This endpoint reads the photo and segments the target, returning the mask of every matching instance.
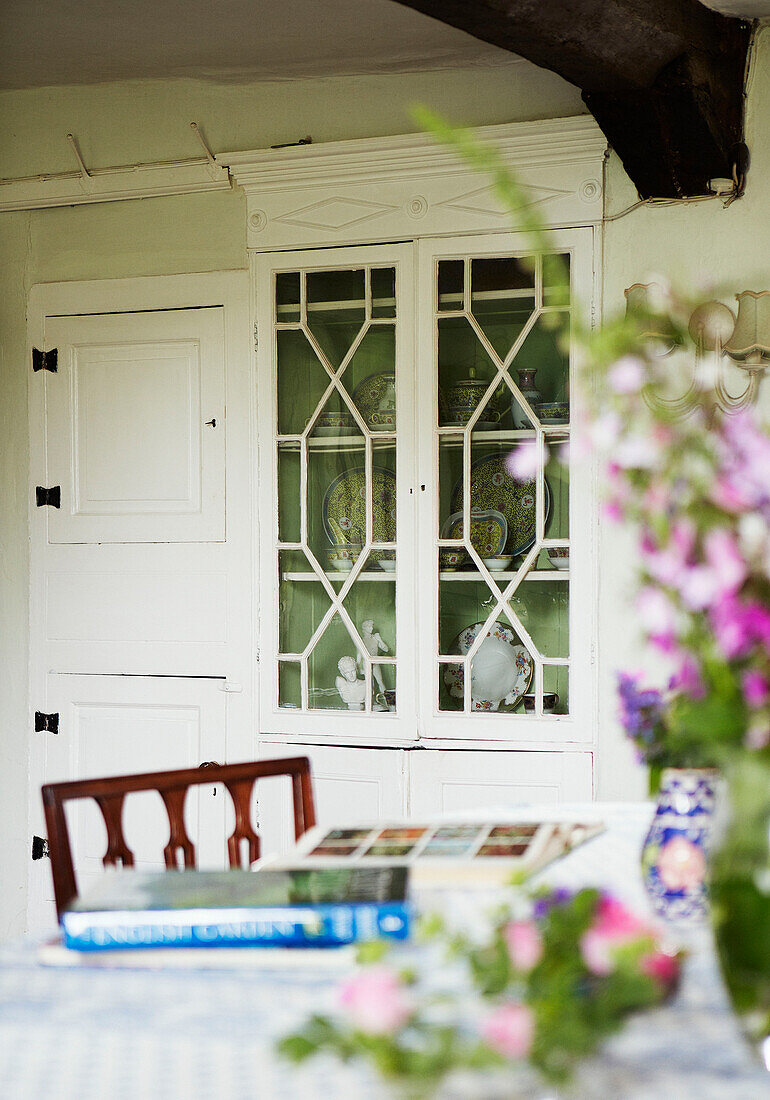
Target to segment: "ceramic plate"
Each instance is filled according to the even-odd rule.
[[[507,455],[495,454],[481,459],[474,463],[471,469],[470,488],[473,510],[494,510],[502,513],[507,522],[507,542],[505,546],[505,553],[515,556],[526,552],[534,544],[536,531],[535,498],[535,479],[522,482],[514,480],[508,473],[505,466]],[[453,512],[462,510],[463,502],[462,477],[453,488],[451,502]],[[550,506],[550,492],[548,483],[544,480],[545,496],[545,519],[547,522]]]
[[[371,426],[384,430],[392,429],[391,419],[395,414],[395,373],[391,371],[374,373],[361,381],[356,387],[351,397],[366,422]]]
[[[330,542],[336,544],[342,539],[348,543],[365,543],[366,513],[365,467],[357,467],[345,471],[332,481],[325,494],[322,510],[323,525]],[[396,481],[394,472],[374,466],[372,473],[373,521],[373,539],[377,542],[394,542],[396,537]]]
[[[505,699],[501,701],[497,708],[489,700],[472,698],[473,709],[477,711],[511,710],[518,706],[524,694],[528,691],[533,677],[534,665],[533,660],[527,649],[518,642],[517,636],[512,628],[500,622],[490,624],[488,636],[511,646],[514,665],[511,675],[511,684],[504,685],[510,689]],[[460,665],[446,665],[444,673],[444,681],[452,697],[462,700],[464,688],[464,667]],[[453,641],[450,651],[464,655],[468,653],[479,631],[483,628],[484,624],[479,622],[463,629]],[[474,663],[477,661],[485,643],[483,641],[474,658]]]
[[[505,516],[497,510],[475,510],[471,512],[470,524],[471,528],[470,542],[481,558],[494,558],[502,555],[507,541],[508,527]],[[449,539],[462,539],[463,523],[462,512],[457,512],[449,516],[442,528],[441,537]]]

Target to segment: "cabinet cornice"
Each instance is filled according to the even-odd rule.
[[[258,251],[335,243],[359,243],[510,228],[510,216],[485,185],[484,178],[457,157],[457,153],[425,134],[415,134],[223,154],[217,160],[228,165],[233,180],[246,191],[248,208],[248,246]],[[601,166],[607,142],[589,115],[570,118],[483,127],[473,131],[479,144],[496,149],[532,194],[532,203],[541,209],[543,220],[551,227],[594,224],[602,218]]]

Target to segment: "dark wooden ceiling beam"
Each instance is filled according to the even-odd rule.
[[[697,0],[395,0],[555,72],[582,89],[583,98],[620,158],[642,197],[678,198],[706,194],[710,178],[731,176],[743,139],[743,91],[752,24],[711,11]]]

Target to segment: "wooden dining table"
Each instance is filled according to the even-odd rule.
[[[0,947],[0,1095],[6,1100],[243,1100],[332,1100],[342,1097],[378,1100],[394,1095],[361,1064],[343,1065],[325,1055],[299,1066],[287,1064],[276,1055],[276,1040],[299,1026],[310,1013],[335,1011],[337,983],[346,971],[339,963],[274,963],[223,969],[122,969],[45,966],[40,961],[37,943],[28,939]],[[680,931],[689,948],[680,990],[667,1005],[635,1017],[579,1069],[570,1097],[605,1100],[757,1100],[770,1095],[770,1077],[752,1055],[729,1008],[708,929],[698,926]],[[539,873],[538,880],[573,889],[588,885],[609,888],[641,912],[647,906],[639,869],[639,852],[654,807],[642,803],[484,808],[465,815],[467,819],[514,817],[518,820],[604,820],[606,831]],[[475,925],[502,895],[496,889],[424,890],[416,901],[422,910],[439,909],[460,925]],[[410,963],[428,984],[441,965],[428,948],[406,947]],[[446,1097],[491,1100],[483,1082],[464,1081],[444,1091]],[[546,1086],[522,1093],[534,1100],[551,1100],[560,1094]]]

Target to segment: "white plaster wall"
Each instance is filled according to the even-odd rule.
[[[35,282],[235,268],[245,266],[245,205],[242,194],[218,192],[184,197],[103,204],[0,216],[0,408],[3,417],[0,438],[0,939],[22,931],[30,841],[27,824],[27,746],[30,735],[27,693],[27,470],[28,462],[26,330],[25,307],[28,289]],[[87,164],[95,167],[197,155],[188,122],[198,120],[214,149],[257,148],[311,134],[318,141],[409,132],[412,128],[409,105],[422,100],[458,123],[476,125],[568,115],[584,111],[577,90],[533,66],[504,64],[486,69],[240,86],[222,86],[196,81],[146,82],[1,94],[0,99],[0,178],[73,168],[64,134],[75,132]],[[770,287],[770,30],[760,36],[748,94],[748,140],[754,157],[746,196],[725,211],[716,203],[639,210],[606,226],[603,287],[606,309],[623,308],[623,288],[657,270],[693,286],[714,279],[728,292]],[[628,595],[634,553],[627,536],[603,524],[600,547],[600,798],[633,798],[644,792],[644,774],[635,768],[614,717],[614,671],[643,661],[628,626],[632,618]],[[633,202],[636,196],[617,160],[608,165],[608,209],[613,214]]]
[[[73,170],[74,164],[65,134],[74,133],[87,166],[94,168],[202,155],[189,123],[197,120],[213,150],[261,148],[311,135],[318,141],[407,133],[415,129],[409,111],[413,103],[424,102],[459,124],[480,125],[583,113],[579,91],[556,76],[521,61],[453,70],[230,85],[198,80],[141,81],[0,93],[0,179]],[[27,820],[27,755],[31,709],[27,696],[28,660],[28,588],[27,477],[29,450],[27,419],[26,304],[29,287],[40,282],[245,268],[245,196],[233,191],[0,215],[0,527],[0,940],[23,931],[31,840]]]
[[[624,309],[623,289],[658,272],[703,300],[715,297],[735,306],[733,295],[746,289],[770,289],[770,26],[759,33],[749,75],[746,124],[752,160],[745,196],[724,210],[719,200],[654,208],[646,205],[615,221],[606,223],[603,266],[604,305],[606,313]],[[645,793],[645,773],[633,766],[631,752],[620,734],[615,715],[615,670],[652,667],[652,662],[642,651],[633,627],[634,613],[630,596],[635,565],[634,543],[629,533],[604,522],[601,527],[599,616],[600,660],[600,738],[599,795],[605,798],[626,798]],[[613,156],[608,164],[606,210],[610,216],[627,208],[638,198],[617,159]],[[765,382],[760,401],[770,408],[770,382]]]

